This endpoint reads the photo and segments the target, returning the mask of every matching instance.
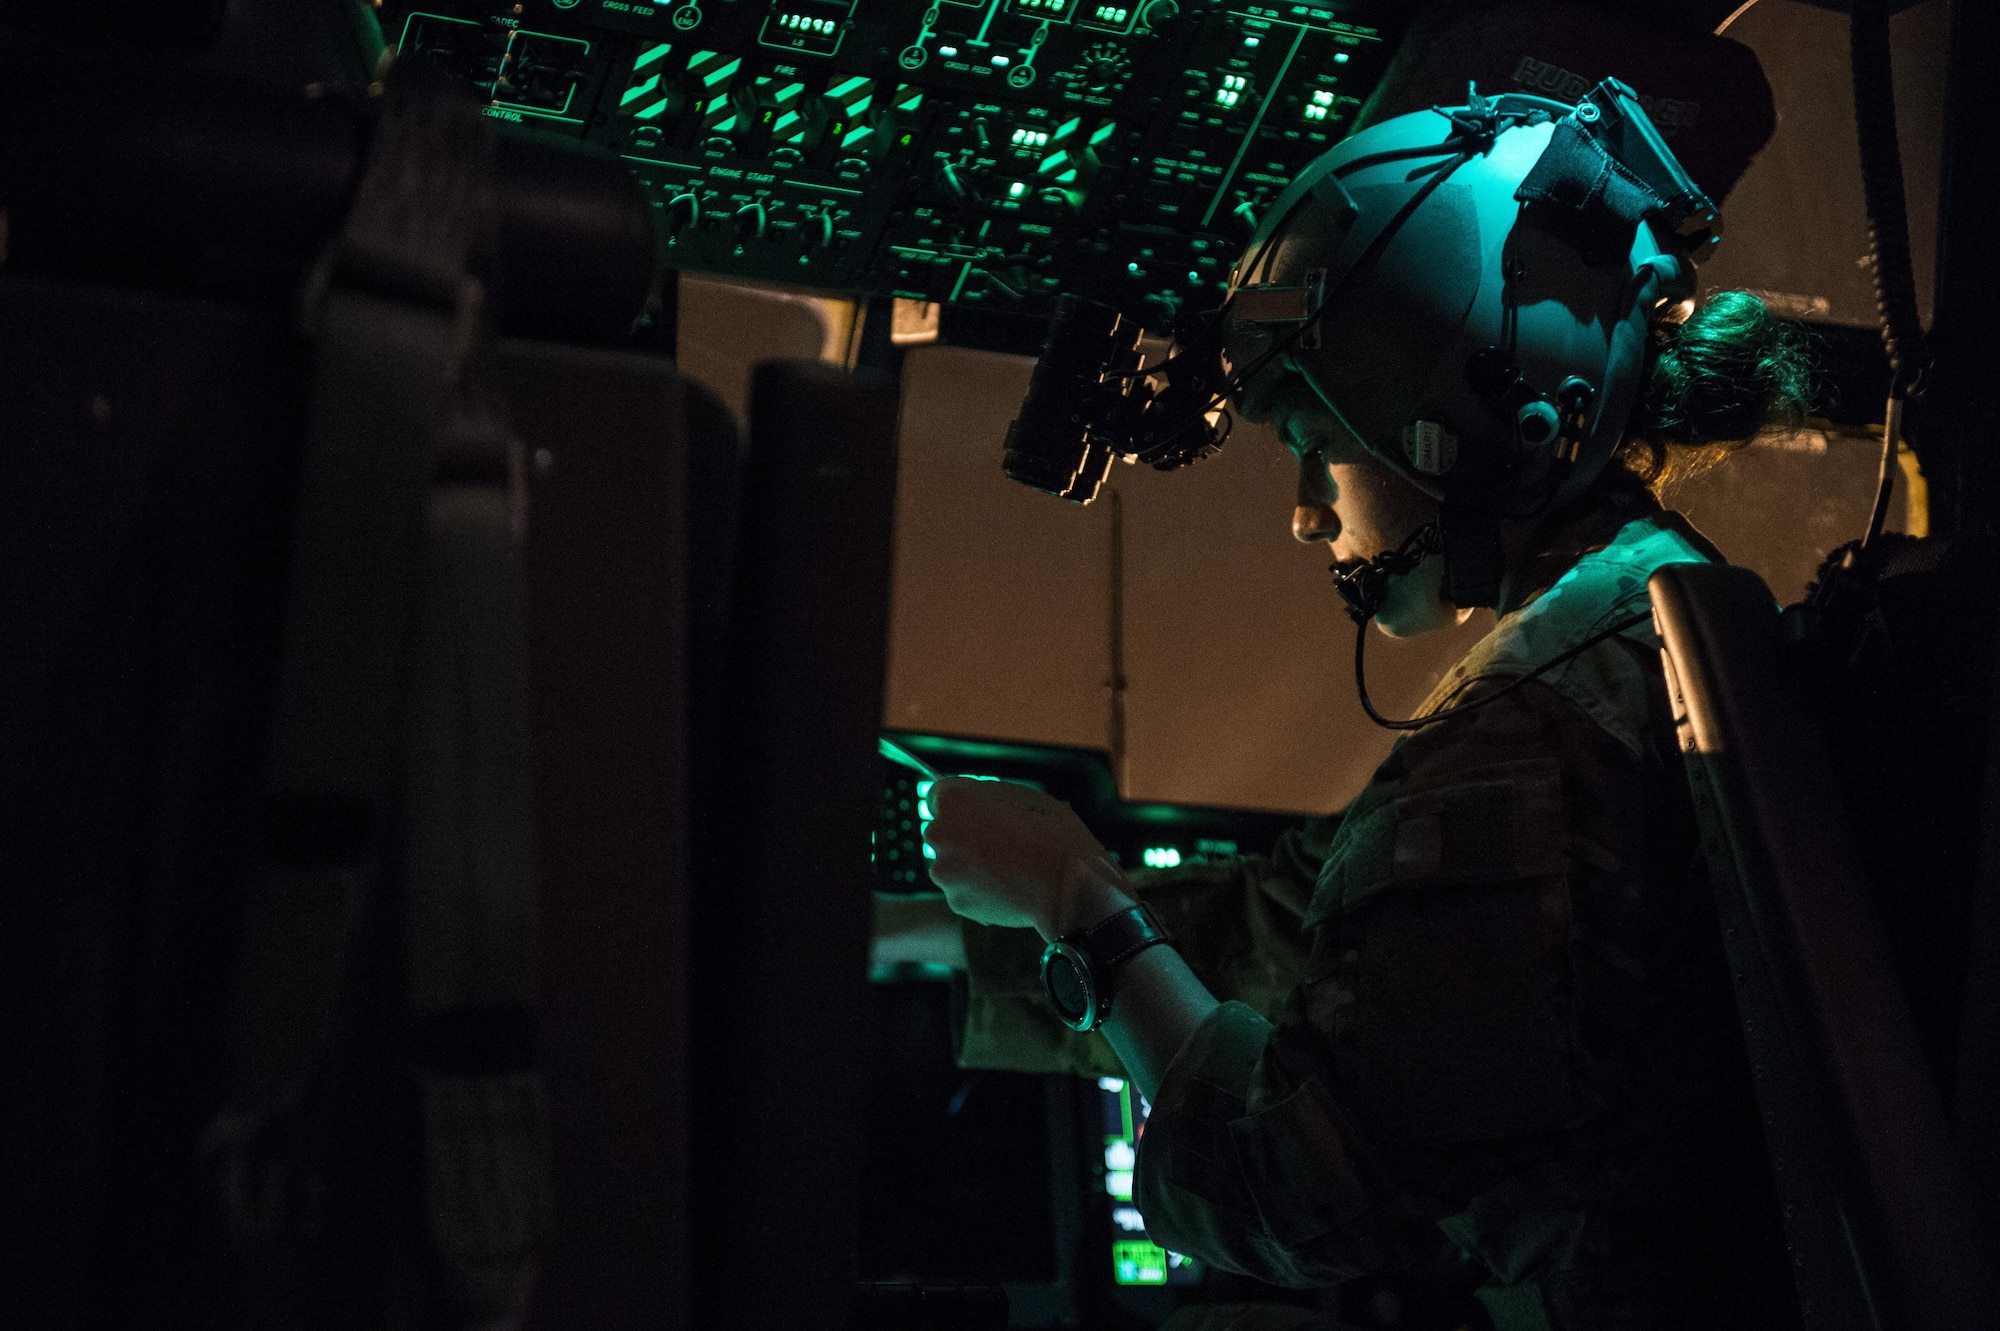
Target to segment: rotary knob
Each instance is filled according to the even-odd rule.
[[[1116,44],[1100,43],[1088,49],[1078,67],[1078,74],[1087,89],[1098,92],[1109,90],[1122,85],[1130,71],[1130,61]]]

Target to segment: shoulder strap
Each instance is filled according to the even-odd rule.
[[[425,507],[440,428],[463,386],[482,331],[483,290],[471,267],[490,215],[492,135],[477,106],[421,61],[391,69],[364,172],[345,227],[308,284],[302,314],[318,346],[301,451],[291,573],[274,701],[263,868],[252,875],[244,906],[231,1037],[233,1107],[212,1125],[207,1143],[218,1159],[225,1224],[239,1239],[278,1240],[311,1232],[327,1126],[321,1094],[360,1006],[396,968],[382,940],[393,936],[380,884],[398,856],[397,807],[408,668],[423,560]]]

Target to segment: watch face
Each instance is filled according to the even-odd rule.
[[[1096,998],[1086,960],[1070,945],[1058,943],[1050,947],[1043,960],[1042,975],[1045,991],[1059,1018],[1074,1028],[1086,1030],[1095,1014]]]

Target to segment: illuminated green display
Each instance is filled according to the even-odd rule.
[[[1120,1240],[1113,1243],[1114,1276],[1120,1285],[1164,1285],[1167,1279],[1168,1253],[1148,1240]]]
[[[778,26],[787,30],[825,35],[832,33],[837,25],[833,20],[797,14],[784,14],[777,17]]]
[[[1176,1281],[1184,1281],[1195,1274],[1194,1263],[1184,1256],[1164,1250],[1145,1236],[1143,1218],[1132,1202],[1137,1140],[1142,1132],[1146,1105],[1124,1078],[1102,1077],[1096,1082],[1104,1103],[1105,1145],[1105,1189],[1111,1205],[1116,1234],[1111,1245],[1114,1282],[1123,1285],[1163,1285],[1170,1282],[1170,1272],[1179,1272]]]
[[[1224,75],[1221,84],[1215,91],[1214,98],[1217,105],[1234,108],[1248,91],[1249,81],[1247,76],[1236,74]]]
[[[1311,98],[1304,109],[1304,118],[1309,121],[1322,121],[1328,118],[1334,103],[1334,93],[1327,90],[1318,90],[1311,93]]]

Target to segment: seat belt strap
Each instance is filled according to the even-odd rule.
[[[380,921],[378,879],[398,856],[393,841],[410,643],[421,579],[424,515],[437,433],[481,339],[483,291],[471,268],[490,216],[492,132],[475,105],[425,62],[409,60],[390,69],[363,174],[347,222],[303,293],[302,318],[317,347],[300,460],[292,560],[273,709],[264,862],[246,890],[230,1036],[233,1106],[211,1126],[208,1145],[221,1158],[224,1221],[241,1239],[267,1240],[312,1231],[309,1201],[324,1125],[312,1091],[331,1073]]]

